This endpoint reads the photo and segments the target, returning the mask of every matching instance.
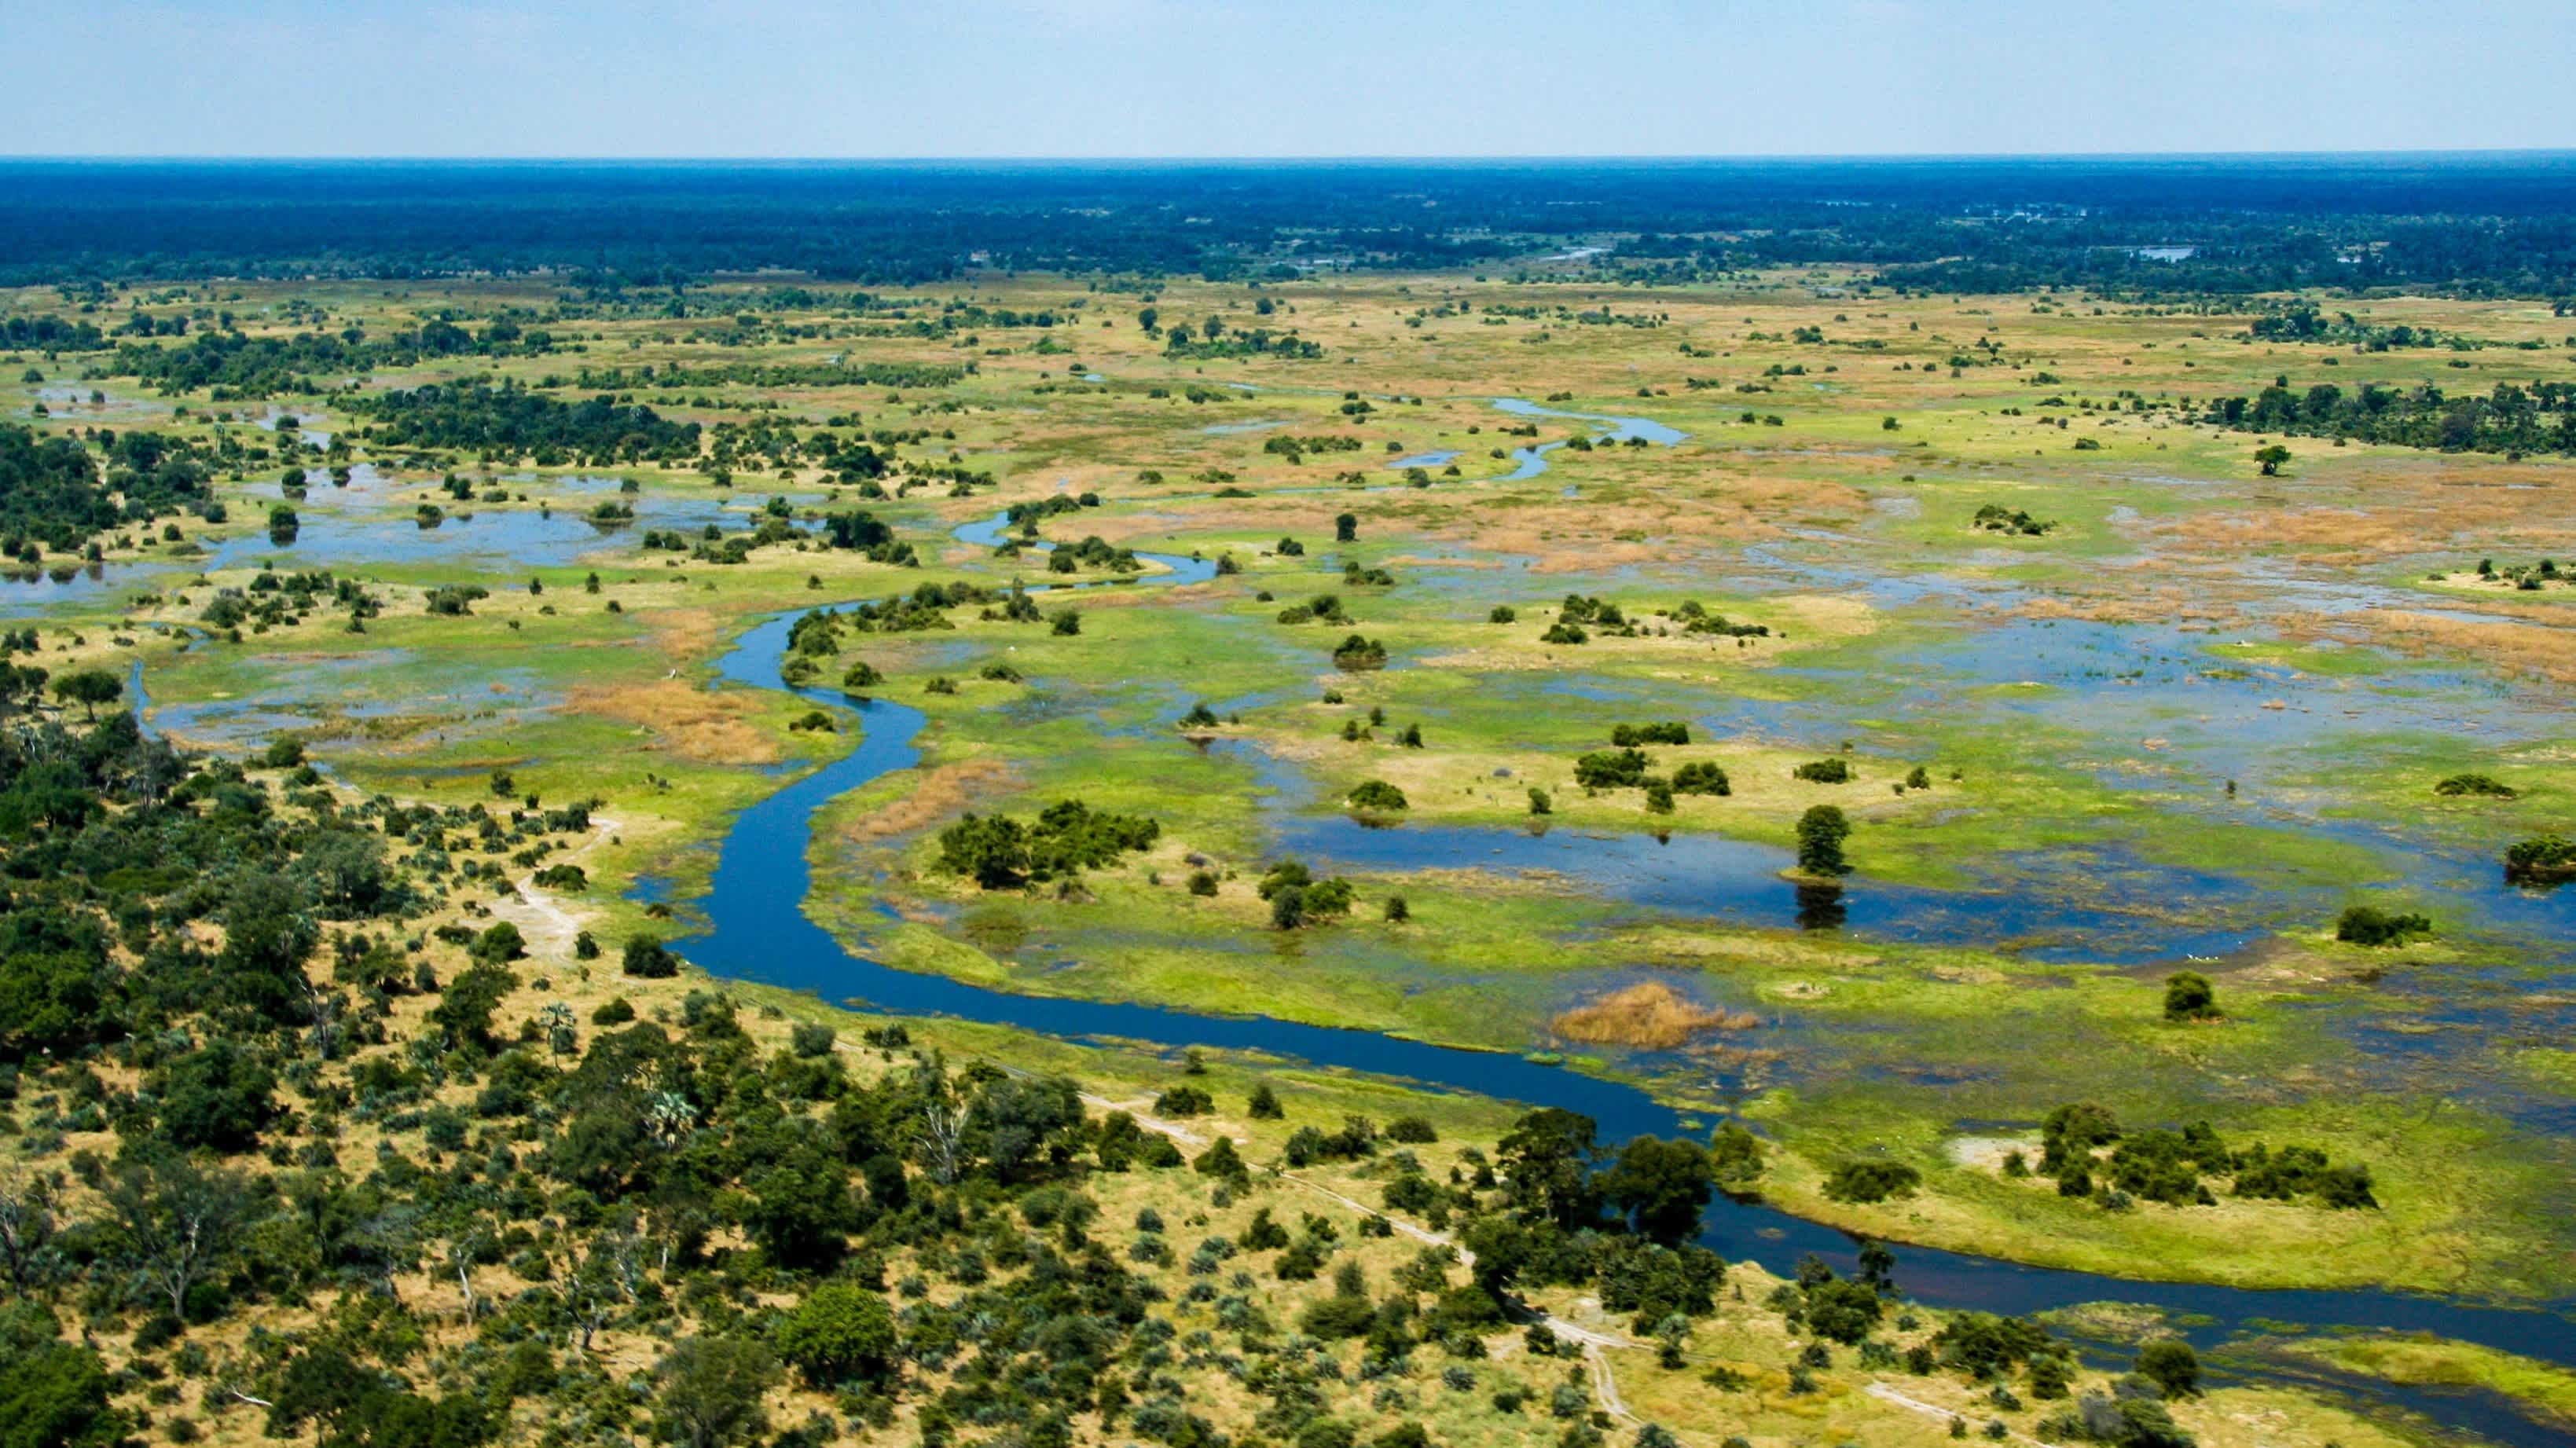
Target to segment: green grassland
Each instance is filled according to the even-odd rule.
[[[1142,581],[1083,592],[1078,636],[953,612],[953,630],[846,636],[832,671],[864,658],[927,720],[922,766],[840,799],[817,820],[815,916],[875,959],[1015,990],[1266,1014],[1504,1051],[1558,1050],[1704,1111],[1740,1111],[1783,1146],[1771,1192],[1797,1211],[1906,1239],[2104,1271],[2273,1285],[2381,1283],[2479,1295],[2563,1293],[2571,1244],[2547,1197],[2569,1148],[2499,1108],[2499,1097],[2564,1089],[2539,1056],[2465,1049],[2397,1067],[2373,1060],[2353,1031],[2554,978],[2511,934],[2470,928],[2405,847],[2482,863],[2513,838],[2576,827],[2563,770],[2576,724],[2556,709],[2566,591],[2500,592],[2459,576],[2479,559],[2565,555],[2576,532],[2559,464],[2292,439],[2281,477],[2258,473],[2254,437],[2131,406],[2325,381],[2474,389],[2567,376],[2562,351],[2364,353],[2244,339],[2244,318],[2059,297],[1897,298],[1839,271],[1692,289],[1335,276],[1259,290],[1324,356],[1169,358],[1123,299],[1046,277],[976,279],[977,300],[1071,317],[1058,328],[916,333],[791,313],[744,340],[701,320],[606,312],[561,329],[574,355],[431,361],[366,386],[571,376],[578,368],[818,364],[839,356],[974,368],[947,388],[632,384],[620,395],[705,426],[922,430],[889,451],[926,472],[871,500],[800,455],[735,467],[723,490],[701,470],[376,456],[330,399],[153,398],[101,377],[108,404],[58,404],[42,425],[248,432],[212,416],[293,412],[394,480],[365,526],[407,533],[420,501],[491,514],[589,509],[574,477],[631,476],[646,517],[564,563],[357,561],[387,610],[353,634],[332,614],[230,640],[201,624],[210,589],[248,585],[247,566],[201,574],[188,550],[258,531],[276,460],[225,483],[232,520],[106,549],[111,586],[52,607],[46,659],[141,658],[158,716],[235,751],[287,732],[353,786],[440,802],[492,798],[492,771],[549,801],[595,796],[612,822],[577,910],[603,936],[686,929],[721,829],[783,776],[845,750],[847,733],[790,730],[804,702],[715,683],[713,664],[758,617],[951,582],[1061,581],[1036,554],[998,560],[947,535],[1010,504],[1092,491],[1101,505],[1044,520],[1045,538],[1235,559],[1241,571],[1178,590]],[[1349,921],[1280,933],[1253,892],[1282,816],[1326,812],[1365,779],[1399,785],[1415,826],[1525,829],[1530,785],[1550,791],[1557,831],[1710,836],[1786,850],[1801,812],[1831,802],[1853,816],[1851,888],[2028,889],[2050,862],[2052,901],[2136,909],[2142,930],[2193,926],[2195,906],[2145,897],[2124,870],[2185,870],[2242,879],[2255,947],[2216,967],[2227,1023],[2171,1028],[2155,1008],[2161,969],[2030,958],[1993,939],[1918,946],[1717,922],[1600,898],[1575,881],[1474,870],[1363,870]],[[2111,1213],[1958,1164],[1952,1139],[2084,1098],[2139,1124],[2195,1120],[2367,1161],[2385,1187],[2377,1214],[2263,1204]],[[938,831],[966,810],[1026,813],[1062,797],[1157,819],[1161,843],[1066,890],[980,892],[936,869]],[[638,547],[653,510],[724,502],[729,534],[775,494],[800,518],[865,506],[920,551],[918,569],[785,544],[726,566]],[[1572,763],[1622,722],[1719,719],[1655,761],[1721,764],[1733,790],[1650,816],[1640,791],[1577,788]],[[1565,1011],[1644,978],[1765,1024],[1661,1051],[1566,1039]],[[239,285],[244,317],[297,298],[379,329],[430,310],[554,305],[541,282]],[[2276,693],[2297,710],[2358,710],[2369,727],[2195,750],[2164,741]],[[1552,448],[1544,475],[1512,482],[1510,449],[1594,437],[1595,423],[1496,410],[1497,396],[1678,427],[1678,446]],[[2381,299],[2368,314],[2507,343],[2551,334],[2529,304]],[[1913,1202],[1869,1211],[1828,1203],[1815,1186],[1836,1161],[1885,1151],[1927,1173]],[[2360,898],[2430,910],[2440,934],[2394,952],[2334,945],[2332,912]],[[2106,630],[2101,678],[2023,677],[2009,653],[2051,626]],[[1644,636],[1542,641],[1568,593],[1615,602]],[[1251,313],[1243,285],[1169,281],[1154,302],[1166,320]],[[2435,798],[2433,780],[2475,768],[2522,790],[2512,801]],[[1686,635],[1667,615],[1690,599],[1768,636]],[[472,581],[492,590],[464,618],[426,615],[423,590]],[[1389,648],[1384,671],[1337,670],[1332,647],[1354,631]],[[437,483],[450,469],[499,482],[508,502],[456,504]],[[1279,624],[1278,610],[1329,592],[1353,622]],[[1986,504],[2056,524],[2040,537],[1978,531]],[[1430,449],[1460,454],[1417,488],[1389,463]],[[1852,784],[1795,781],[1793,764],[1845,756]],[[995,479],[961,496],[925,470],[951,464]],[[1225,877],[1213,899],[1185,891],[1193,853]],[[640,877],[664,882],[670,922],[624,892]],[[1265,452],[1269,439],[1330,436],[1356,449]],[[1176,721],[1201,700],[1226,717],[1191,741]],[[1393,586],[1345,582],[1344,563],[1388,569]],[[317,482],[306,518],[349,505]],[[1574,321],[1603,306],[1653,327]],[[2484,733],[2451,716],[2504,710]]]

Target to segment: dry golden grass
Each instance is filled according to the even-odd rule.
[[[650,730],[663,749],[698,762],[769,764],[781,758],[780,744],[750,720],[761,710],[757,702],[744,694],[708,692],[675,677],[646,683],[576,688],[563,705],[566,712],[596,715]]]
[[[957,814],[999,791],[1011,775],[1008,766],[997,759],[975,758],[918,770],[918,782],[911,792],[872,813],[843,824],[840,836],[853,845],[875,844],[895,839]]]
[[[2517,623],[2475,623],[2460,619],[2400,610],[2381,610],[2369,615],[2381,632],[2402,647],[2468,654],[2507,672],[2565,683],[2576,682],[2576,640],[2561,630]]]
[[[2439,549],[2563,551],[2576,537],[2576,498],[2559,485],[2557,468],[2489,459],[2366,454],[2319,464],[2317,476],[2261,481],[2280,490],[2241,509],[2192,514],[2160,530],[2190,553],[2224,556],[2240,549],[2287,550],[2311,561],[2362,564]]]
[[[1573,1040],[1662,1050],[1677,1048],[1706,1031],[1751,1029],[1760,1018],[1701,1007],[1662,982],[1646,981],[1621,989],[1557,1016],[1551,1026],[1557,1034]]]

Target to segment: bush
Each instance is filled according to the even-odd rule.
[[[1850,1161],[1837,1166],[1824,1182],[1823,1191],[1829,1199],[1850,1203],[1875,1203],[1891,1197],[1910,1196],[1920,1186],[1921,1176],[1917,1169],[1900,1163],[1881,1161]]]
[[[2136,1358],[2135,1371],[2156,1384],[2167,1398],[2189,1396],[2198,1393],[2199,1366],[2195,1352],[2186,1342],[2169,1338],[2149,1341],[2140,1348]]]
[[[2433,934],[2432,921],[2422,914],[2388,912],[2369,905],[2354,905],[2344,911],[2338,921],[2336,938],[2342,942],[2372,947],[2401,945],[2412,939]]]
[[[1347,798],[1349,805],[1355,809],[1368,812],[1384,812],[1401,811],[1408,808],[1408,800],[1400,788],[1384,781],[1371,779],[1362,783],[1351,790]]]
[[[1337,646],[1331,657],[1336,668],[1349,672],[1368,671],[1384,667],[1388,658],[1388,652],[1382,643],[1353,633]]]
[[[1171,1088],[1159,1094],[1153,1107],[1157,1116],[1184,1117],[1204,1115],[1214,1111],[1214,1102],[1209,1092],[1195,1086],[1184,1085]]]
[[[219,1038],[170,1064],[160,1085],[162,1134],[181,1148],[207,1148],[228,1154],[255,1146],[260,1132],[276,1114],[273,1073],[229,1039]]]
[[[1799,764],[1792,769],[1793,777],[1804,781],[1833,784],[1847,783],[1854,777],[1848,762],[1838,756]]]
[[[2195,972],[2181,971],[2167,978],[2164,1002],[2164,1016],[2168,1021],[2181,1022],[2218,1019],[2221,1014],[2215,1003],[2214,988],[2207,978]]]
[[[625,975],[643,978],[671,978],[679,974],[680,960],[655,935],[639,934],[628,939],[622,951],[622,970]]]
[[[1641,787],[1650,759],[1634,747],[1624,747],[1613,751],[1586,752],[1577,759],[1575,769],[1576,783],[1586,789],[1603,789]]]
[[[2552,884],[2576,878],[2576,841],[2552,834],[2546,834],[2516,843],[2506,851],[2504,858],[2504,876],[2509,883],[2529,885]]]
[[[2437,795],[2452,797],[2472,796],[2510,799],[2518,797],[2517,791],[2482,773],[2469,772],[2446,777],[2433,787]]]
[[[1678,794],[1721,796],[1731,796],[1731,784],[1723,768],[1711,762],[1699,761],[1681,764],[1671,780],[1671,789]]]
[[[782,1320],[778,1329],[778,1352],[814,1386],[822,1387],[853,1379],[882,1379],[891,1369],[898,1347],[897,1327],[884,1298],[852,1285],[834,1283],[819,1287]]]
[[[1327,1341],[1363,1336],[1368,1332],[1374,1319],[1374,1306],[1365,1296],[1336,1295],[1315,1301],[1299,1317],[1299,1329],[1309,1335]]]
[[[1249,1181],[1249,1171],[1236,1149],[1231,1139],[1220,1135],[1211,1147],[1200,1155],[1191,1165],[1198,1174],[1230,1181]]]

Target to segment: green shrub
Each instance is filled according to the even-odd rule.
[[[1347,797],[1348,804],[1354,809],[1370,812],[1390,812],[1408,809],[1408,800],[1400,788],[1384,781],[1372,779],[1364,782],[1354,788]]]
[[[2433,934],[2432,920],[2422,914],[2388,912],[2369,905],[2355,905],[2346,909],[2338,920],[2336,938],[2342,942],[2373,947],[2401,945],[2413,939]]]
[[[1913,1167],[1895,1162],[1867,1160],[1841,1163],[1830,1173],[1823,1187],[1824,1194],[1832,1200],[1860,1204],[1880,1202],[1891,1197],[1910,1196],[1920,1185],[1921,1173]]]
[[[2206,977],[2196,972],[2180,971],[2168,977],[2164,997],[2163,1014],[2168,1021],[2181,1022],[2219,1019],[2221,1013],[2215,1002],[2214,987]]]

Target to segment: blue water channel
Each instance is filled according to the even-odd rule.
[[[854,700],[829,689],[792,690],[818,706],[857,713],[856,748],[747,809],[726,833],[702,908],[708,928],[683,943],[690,957],[707,970],[900,1013],[941,1014],[1071,1038],[1257,1052],[1521,1103],[1560,1107],[1594,1118],[1606,1143],[1686,1132],[1679,1113],[1632,1086],[1511,1056],[1266,1018],[1206,1015],[1152,1005],[1024,996],[890,967],[852,952],[804,913],[813,882],[807,854],[817,811],[853,790],[918,762],[922,713],[892,700]],[[2237,1332],[2297,1323],[2426,1332],[2576,1365],[2576,1326],[2564,1308],[2521,1310],[2415,1294],[2369,1290],[2259,1290],[2123,1279],[1914,1247],[1903,1252],[1900,1276],[1910,1293],[1935,1304],[2024,1315],[2099,1301],[2137,1302],[2173,1313],[2188,1336],[2208,1347]],[[1727,1257],[1786,1273],[1807,1252],[1850,1268],[1855,1246],[1845,1235],[1754,1201],[1721,1199],[1708,1214],[1701,1241]],[[2516,1445],[2560,1440],[2494,1403],[2372,1386],[2353,1385]],[[779,690],[779,669],[795,614],[787,612],[751,628],[717,666],[725,684]],[[1734,845],[1689,844],[1722,880],[1744,882],[1778,867],[1773,859],[1734,858]],[[1861,920],[1897,933],[1920,899],[1891,894],[1885,907],[1854,901]],[[1139,554],[1165,571],[1147,582],[1200,582],[1214,575],[1204,560]],[[1421,845],[1441,832],[1409,829],[1382,834],[1391,858],[1419,866]],[[1662,850],[1671,847],[1568,835],[1560,848],[1596,855],[1607,849]],[[1364,856],[1372,834],[1321,823],[1336,853]],[[958,530],[961,542],[998,542],[1001,524],[991,520]],[[1489,850],[1488,832],[1466,831],[1460,850]],[[1958,908],[1984,911],[1986,896]]]
[[[1203,1015],[1156,1006],[1023,996],[893,968],[851,952],[803,911],[813,883],[807,854],[816,812],[854,789],[917,763],[921,712],[890,700],[855,701],[829,689],[794,690],[816,706],[856,711],[860,728],[855,749],[747,809],[727,832],[703,902],[706,931],[681,943],[691,959],[711,973],[789,987],[894,1013],[947,1015],[1071,1038],[1259,1052],[1523,1103],[1561,1107],[1594,1118],[1605,1142],[1685,1133],[1678,1113],[1635,1087],[1514,1057],[1265,1018]],[[2024,1315],[2101,1300],[2148,1304],[2196,1321],[2186,1331],[2205,1346],[2255,1323],[2308,1323],[2429,1332],[2576,1365],[2576,1328],[2562,1313],[2516,1310],[2395,1292],[2260,1290],[2129,1280],[1917,1248],[1903,1252],[1900,1277],[1910,1292],[1933,1303]],[[1723,1255],[1787,1273],[1806,1252],[1852,1267],[1855,1248],[1843,1234],[1757,1203],[1722,1199],[1711,1211],[1701,1240]],[[778,615],[749,630],[718,664],[719,678],[732,685],[774,690],[795,613]],[[2537,1444],[2555,1440],[2508,1414],[2480,1428],[2509,1441]],[[2418,1405],[2439,1416],[2444,1403]],[[1192,560],[1154,559],[1170,568]]]
[[[1069,1038],[1258,1052],[1592,1117],[1609,1145],[1641,1135],[1685,1135],[1681,1114],[1633,1086],[1516,1057],[1259,1017],[1207,1015],[1150,1005],[1024,996],[890,967],[849,950],[804,912],[814,882],[807,854],[818,811],[857,788],[918,763],[923,714],[902,704],[807,688],[790,691],[820,707],[856,713],[855,748],[746,809],[725,834],[702,908],[707,929],[682,943],[691,959],[715,975],[755,980],[896,1013],[948,1015]],[[2263,1290],[2121,1279],[1914,1247],[1901,1252],[1900,1279],[1912,1295],[1939,1305],[2026,1315],[2103,1300],[2145,1304],[2174,1313],[2180,1331],[2207,1348],[2236,1333],[2310,1324],[2431,1333],[2576,1366],[2576,1326],[2564,1304],[2528,1311],[2403,1292]],[[1588,881],[1629,881],[1613,892],[1659,908],[1722,916],[1740,910],[1775,920],[1792,888],[1775,874],[1784,857],[1761,847],[1689,836],[1668,841],[1433,827],[1369,832],[1339,818],[1279,815],[1284,845],[1331,860],[1412,868],[1435,864],[1491,866],[1501,848],[1515,867],[1556,869]],[[2068,925],[2062,904],[2042,915],[2006,896],[1869,887],[1847,900],[1851,927],[1895,939],[2017,936],[2042,942]],[[1723,1255],[1787,1273],[1808,1252],[1850,1269],[1855,1245],[1841,1233],[1756,1202],[1722,1198],[1708,1214],[1701,1241]],[[2349,1386],[2500,1441],[2533,1447],[2563,1440],[2495,1401],[2350,1382]],[[716,666],[729,686],[775,690],[795,611],[756,624]],[[1133,586],[1206,582],[1215,565],[1199,559],[1140,553],[1157,572],[1120,582]],[[1577,416],[1609,425],[1608,435],[1668,443],[1682,435],[1644,420],[1561,413],[1509,401],[1498,405],[1521,415]],[[959,541],[992,547],[1005,537],[999,517],[958,528]],[[1524,477],[1546,470],[1544,446],[1518,450]],[[2188,932],[2164,936],[2159,952],[2194,948]]]

